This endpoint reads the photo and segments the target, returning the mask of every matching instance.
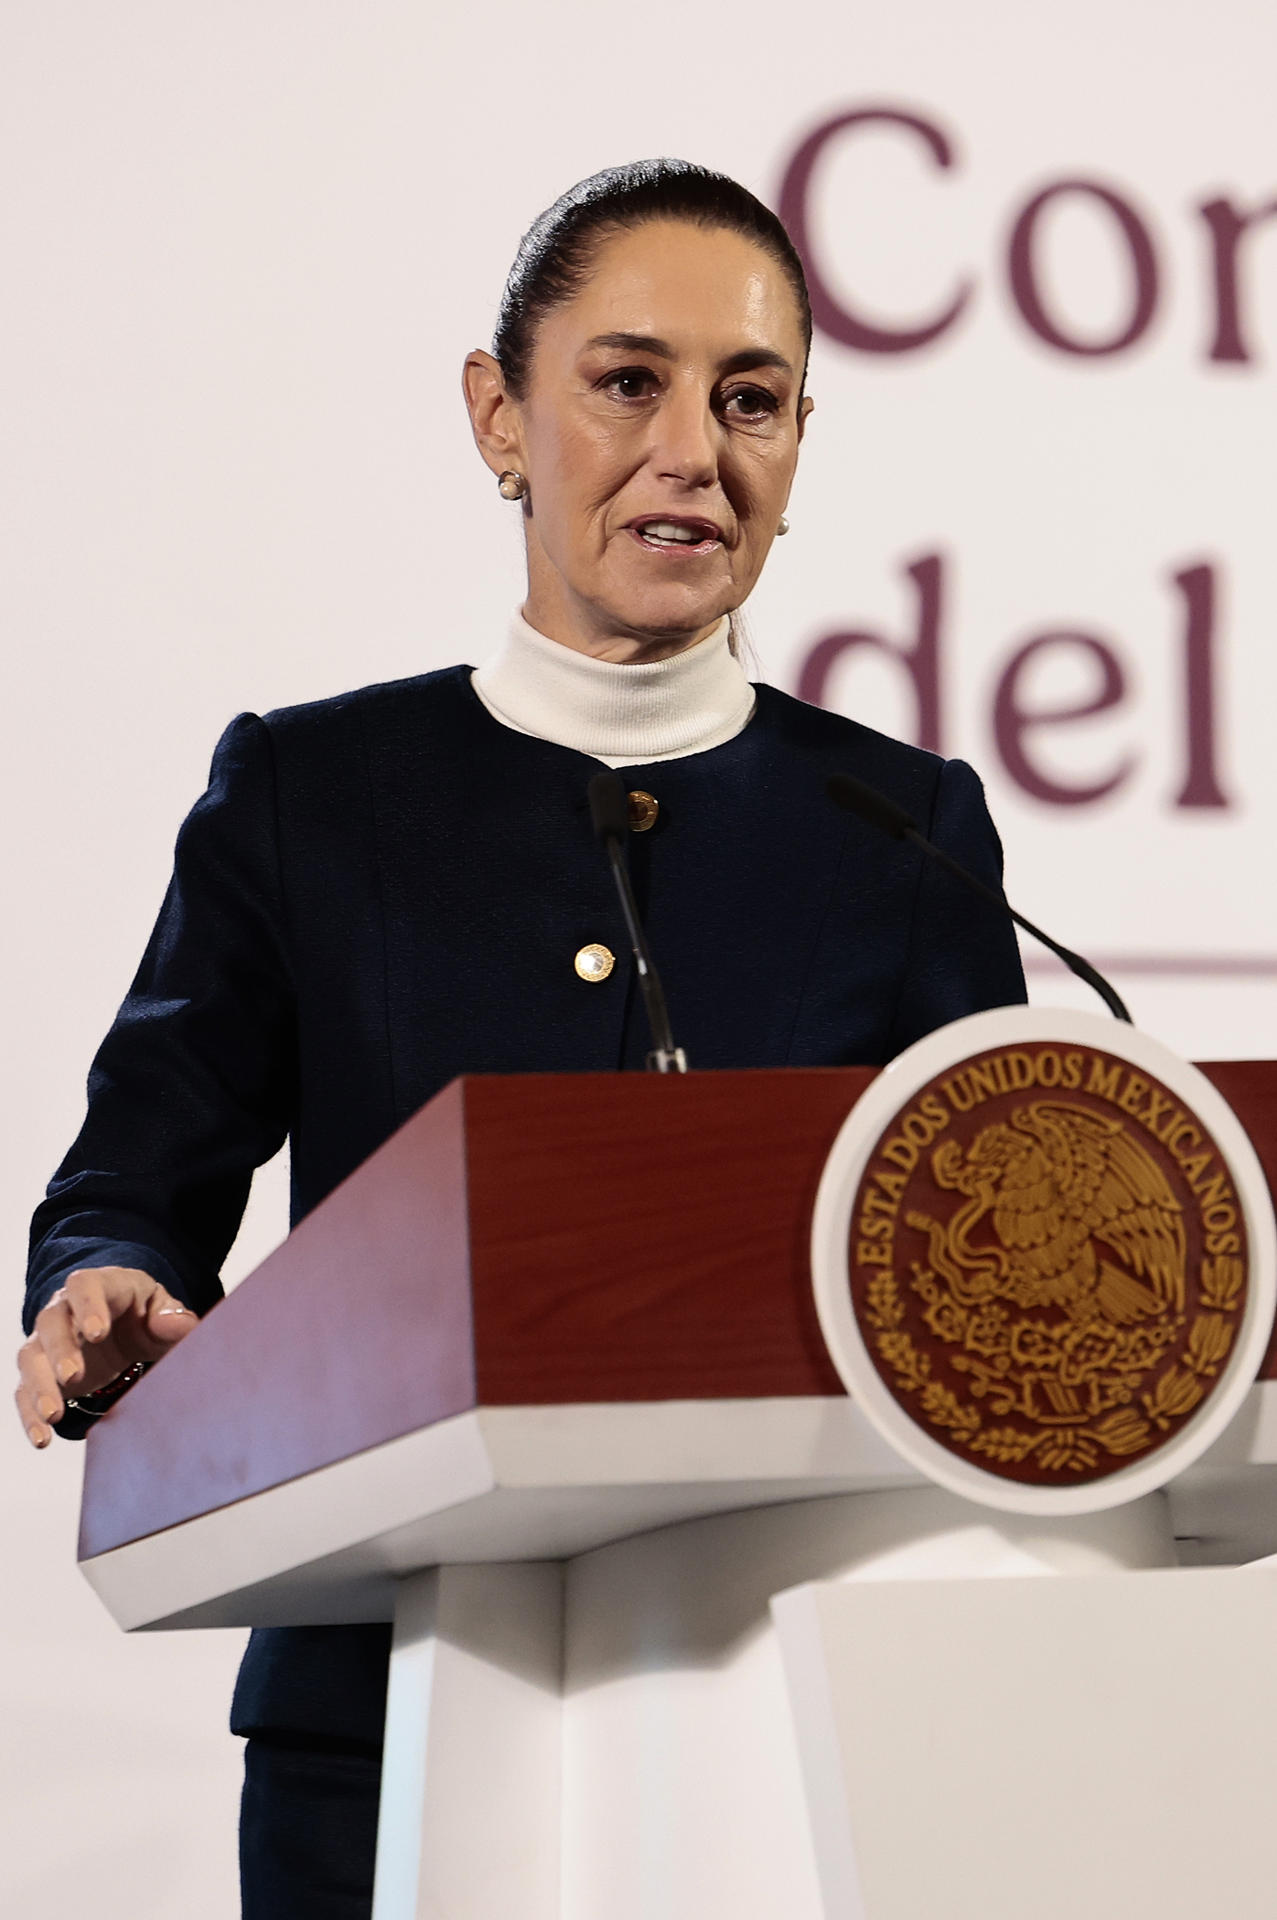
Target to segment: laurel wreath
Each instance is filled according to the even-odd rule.
[[[894,1273],[881,1270],[869,1283],[863,1317],[870,1328],[873,1343],[901,1396],[917,1396],[918,1406],[927,1423],[944,1431],[973,1454],[1002,1465],[1019,1464],[1031,1458],[1045,1471],[1084,1472],[1095,1467],[1104,1453],[1116,1460],[1138,1453],[1194,1409],[1205,1396],[1208,1381],[1217,1376],[1232,1347],[1245,1276],[1243,1261],[1229,1255],[1202,1260],[1199,1279],[1200,1310],[1195,1313],[1182,1359],[1170,1365],[1140,1397],[1141,1413],[1133,1406],[1118,1408],[1076,1427],[1027,1430],[1011,1424],[985,1426],[981,1412],[932,1377],[931,1357],[917,1347],[904,1324],[907,1309]]]

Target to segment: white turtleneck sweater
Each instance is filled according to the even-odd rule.
[[[725,743],[743,730],[754,711],[755,693],[729,646],[729,620],[725,617],[704,640],[659,662],[627,664],[600,661],[543,636],[516,613],[502,649],[472,674],[474,691],[493,717],[511,729],[580,751],[613,768],[682,758]]]

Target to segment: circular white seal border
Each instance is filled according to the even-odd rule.
[[[812,1220],[811,1273],[819,1322],[831,1357],[848,1392],[894,1449],[933,1482],[986,1507],[1033,1515],[1075,1515],[1116,1507],[1161,1487],[1194,1462],[1230,1423],[1253,1384],[1270,1336],[1277,1297],[1277,1227],[1264,1173],[1250,1140],[1227,1102],[1199,1070],[1148,1035],[1112,1018],[1067,1009],[1015,1006],[967,1016],[932,1033],[901,1054],[874,1080],[849,1114],[831,1147],[819,1186]],[[1236,1187],[1248,1235],[1249,1273],[1246,1305],[1232,1355],[1213,1393],[1173,1438],[1140,1460],[1097,1481],[1073,1487],[1047,1487],[1014,1482],[964,1460],[931,1438],[898,1402],[877,1371],[852,1309],[849,1267],[850,1213],[868,1162],[885,1129],[935,1077],[988,1050],[1025,1042],[1053,1042],[1094,1047],[1153,1075],[1195,1111],[1212,1134]]]

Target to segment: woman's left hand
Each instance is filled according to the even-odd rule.
[[[14,1401],[31,1445],[44,1449],[52,1439],[52,1427],[63,1417],[68,1399],[101,1391],[139,1362],[153,1364],[198,1324],[197,1316],[149,1274],[132,1268],[105,1267],[76,1270],[38,1315],[32,1335],[18,1351],[19,1384]]]

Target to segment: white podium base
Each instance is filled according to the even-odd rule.
[[[1132,1920],[1272,1919],[1271,1800],[1277,1773],[1277,1663],[1272,1656],[1277,1583],[1272,1573],[1186,1570],[1047,1582],[948,1580],[904,1586],[822,1582],[782,1595],[774,1604],[802,1752],[828,1920],[1026,1920]]]
[[[373,1920],[479,1920],[479,1916],[519,1915],[519,1920],[560,1920],[563,1565],[515,1563],[439,1568],[401,1581],[396,1611],[386,1727]]]
[[[689,1521],[600,1548],[555,1566],[495,1565],[444,1568],[403,1581],[396,1616],[374,1920],[637,1920],[718,1920],[851,1920],[855,1910],[823,1902],[798,1745],[770,1603],[783,1590],[811,1582],[928,1581],[930,1595],[977,1575],[1076,1574],[1173,1565],[1174,1548],[1162,1495],[1107,1513],[1053,1524],[989,1512],[932,1488],[818,1499]]]

